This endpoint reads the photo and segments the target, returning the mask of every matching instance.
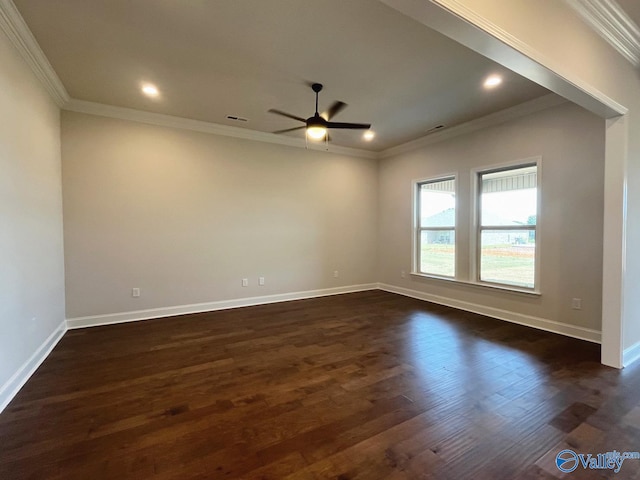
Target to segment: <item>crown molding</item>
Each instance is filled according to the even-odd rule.
[[[6,34],[8,38],[28,64],[36,76],[42,83],[57,105],[61,107],[69,100],[69,96],[64,86],[59,78],[22,17],[11,0],[0,0],[0,29]]]
[[[370,159],[383,159],[416,150],[425,146],[450,139],[535,113],[568,102],[566,99],[555,94],[549,94],[538,98],[450,128],[445,129],[385,150],[376,152],[329,144],[327,149],[324,144],[308,143],[303,140],[274,134],[180,117],[74,99],[63,105],[63,110],[153,125],[244,139],[318,151]]]
[[[203,132],[296,147],[308,148],[305,141],[273,134],[206,122],[71,99],[64,86],[17,9],[12,0],[0,0],[0,28],[19,52],[45,87],[57,105],[67,110]],[[624,56],[636,66],[640,66],[640,29],[614,0],[563,0],[582,16],[589,24]],[[318,144],[309,144],[310,149],[373,159],[387,157],[472,131],[519,116],[498,120],[503,111],[495,114],[498,118],[491,120],[492,115],[455,127],[379,152],[329,145],[328,149]],[[531,50],[529,46],[489,22],[456,0],[431,0],[454,14],[466,19],[507,44],[514,45],[517,49],[540,62],[539,53]],[[575,85],[601,102],[612,112],[619,115],[628,112],[625,107],[587,86]],[[382,0],[391,6],[399,0]],[[487,122],[483,127],[475,124]],[[523,106],[515,106],[515,111]]]
[[[485,18],[460,0],[378,0],[391,8],[446,36],[492,60],[564,97],[603,118],[611,118],[626,114],[628,109],[579,77],[563,62],[552,59],[527,43]]]
[[[640,28],[626,13],[615,0],[564,0],[567,4],[577,12],[586,23],[638,69],[640,66]]]
[[[409,142],[390,148],[379,153],[379,158],[389,158],[401,154],[413,151],[431,144],[438,143],[459,136],[467,134],[522,117],[550,108],[569,102],[566,99],[555,94],[548,94],[512,107],[493,113],[450,128],[444,129]]]
[[[536,82],[599,115],[608,118],[628,114],[628,108],[609,97],[602,92],[577,77],[561,63],[554,61],[533,47],[482,16],[459,0],[431,0],[429,1],[470,25],[474,34],[466,33],[475,45],[485,40],[475,34],[476,30],[483,32],[507,47],[516,51],[530,61],[524,70],[508,67],[529,79]],[[494,43],[488,42],[485,48],[476,49],[471,44],[465,44],[470,48],[499,63],[504,64],[502,60],[491,54],[492,50],[500,50]],[[416,0],[380,0],[386,3],[395,2],[412,2]],[[460,25],[457,21],[452,28],[459,29]],[[505,52],[500,52],[497,57],[504,56]]]
[[[326,147],[321,144],[307,144],[304,140],[246,129],[154,113],[84,101],[70,98],[64,86],[17,9],[12,0],[0,0],[0,28],[20,53],[47,90],[57,105],[67,110],[152,124],[290,146],[372,159],[388,157],[491,125],[527,114],[523,113],[512,116],[506,110],[379,152],[333,145]],[[640,65],[640,30],[614,0],[564,0],[584,16],[593,20],[594,27],[627,58],[636,65]],[[496,38],[515,48],[544,65],[539,53],[506,32],[482,18],[457,0],[430,0],[439,6],[479,27]],[[627,109],[598,91],[573,81],[574,85],[597,100],[607,109],[606,116],[625,114]],[[381,0],[394,8],[400,8],[397,4],[412,0]],[[524,106],[512,107],[516,112]]]
[[[339,154],[370,159],[378,159],[378,153],[370,151],[330,144],[306,142],[305,140],[248,129],[224,125],[180,117],[97,103],[75,99],[72,99],[62,106],[63,110],[131,121],[147,124],[231,137],[307,149],[315,151]]]

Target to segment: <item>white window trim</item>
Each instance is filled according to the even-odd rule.
[[[542,239],[540,222],[536,221],[536,238],[534,288],[528,288],[493,282],[480,281],[480,240],[479,211],[480,207],[479,194],[479,175],[494,170],[509,169],[533,165],[537,166],[537,217],[540,218],[542,203],[542,156],[536,156],[505,163],[474,168],[470,172],[472,209],[470,213],[470,237],[469,241],[470,251],[470,279],[469,283],[481,286],[493,287],[502,290],[509,290],[523,293],[527,292],[541,296],[542,291],[540,283],[541,275]]]
[[[485,289],[520,295],[537,297],[541,296],[541,292],[515,286],[499,284],[495,284],[486,282],[479,283],[465,280],[439,276],[415,272],[409,272],[412,277],[448,282],[465,285],[482,289]]]
[[[424,277],[454,281],[458,278],[458,263],[457,259],[458,241],[459,210],[458,205],[459,198],[458,195],[458,172],[445,174],[412,180],[412,202],[413,206],[412,223],[412,255],[411,274]],[[454,263],[454,277],[444,276],[421,272],[419,267],[420,257],[418,253],[419,240],[418,240],[420,228],[419,224],[420,220],[419,218],[420,212],[418,205],[419,194],[418,193],[420,184],[449,180],[454,180],[455,210],[455,224],[453,228],[455,237],[454,250],[455,248]]]

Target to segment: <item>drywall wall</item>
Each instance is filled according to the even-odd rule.
[[[608,365],[620,367],[640,358],[640,304],[637,300],[637,287],[640,283],[640,251],[632,247],[640,242],[640,225],[630,220],[640,215],[640,136],[633,134],[640,130],[640,76],[635,68],[597,33],[585,24],[566,2],[543,0],[532,2],[528,0],[434,0],[430,2],[416,2],[412,0],[380,0],[446,35],[591,110],[610,119],[607,123],[605,163],[605,211],[603,253],[603,323],[602,362]],[[615,111],[625,116],[615,119]]]
[[[64,318],[64,289],[59,109],[4,34],[0,31],[0,162],[0,411],[24,382],[55,341],[62,335]]]
[[[611,226],[605,230],[605,262],[604,269],[605,305],[603,321],[603,362],[613,365],[627,364],[640,356],[640,304],[637,291],[640,284],[640,250],[633,246],[640,244],[640,223],[632,221],[640,215],[640,136],[634,133],[640,131],[640,77],[637,70],[595,32],[582,22],[566,3],[553,0],[542,0],[534,2],[519,0],[504,2],[500,0],[456,0],[475,16],[471,23],[484,23],[480,28],[492,25],[518,40],[518,47],[536,53],[536,57],[546,66],[576,84],[595,88],[629,109],[621,125],[610,124],[607,137],[605,208],[606,213],[605,224]],[[624,355],[609,348],[609,343],[622,343]],[[452,4],[453,0],[437,0],[446,6]],[[539,24],[549,27],[541,29]]]
[[[602,251],[605,121],[569,102],[519,119],[382,160],[380,164],[379,193],[380,215],[379,219],[380,279],[382,283],[422,292],[444,299],[454,300],[576,326],[584,329],[599,330],[601,326]],[[541,266],[540,288],[542,295],[538,297],[408,275],[401,277],[401,271],[410,272],[412,264],[412,206],[413,180],[455,173],[458,181],[458,221],[457,242],[459,279],[470,281],[471,174],[472,169],[502,164],[538,156],[542,156],[541,179],[542,204],[538,219]],[[582,310],[571,310],[571,298],[582,298]]]
[[[243,298],[371,283],[376,281],[377,189],[377,162],[372,160],[194,132],[63,111],[62,122],[64,215],[67,317],[74,318]],[[140,298],[132,298],[132,288],[140,288]],[[257,285],[260,276],[265,277],[265,286]],[[247,288],[241,285],[243,277],[249,280]]]

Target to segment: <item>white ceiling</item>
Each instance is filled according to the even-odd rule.
[[[296,122],[266,112],[273,107],[304,117],[312,115],[315,101],[307,82],[322,82],[326,88],[320,95],[320,110],[338,99],[350,105],[333,120],[370,123],[377,135],[375,141],[366,144],[358,131],[331,131],[334,144],[378,151],[424,136],[431,127],[444,123],[449,127],[545,95],[548,91],[375,0],[55,0],[13,0],[18,9],[72,98],[268,132],[298,126]],[[490,73],[501,73],[505,80],[502,86],[490,91],[483,90],[482,81]],[[154,101],[140,94],[141,82],[156,83],[162,94]],[[249,118],[245,124],[225,119],[228,114]],[[287,134],[303,138],[302,132]]]

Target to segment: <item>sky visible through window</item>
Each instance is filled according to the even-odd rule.
[[[482,195],[482,208],[483,214],[490,213],[492,218],[498,218],[508,222],[527,224],[529,217],[537,215],[537,188],[527,188],[527,189],[504,191],[500,192],[486,193]],[[492,223],[489,219],[483,218],[483,225]]]
[[[487,193],[482,195],[482,205],[485,210],[492,213],[496,217],[509,221],[519,223],[526,224],[530,216],[535,216],[537,208],[537,189],[533,188],[526,189]],[[423,190],[421,196],[421,214],[423,221],[428,218],[455,207],[455,197],[453,193],[431,191]]]
[[[535,179],[531,175],[535,175],[536,167],[527,167],[483,174],[481,187],[488,190],[481,194],[479,208],[481,227],[478,236],[480,260],[479,280],[533,289],[535,281],[536,231],[530,227],[537,223],[537,202],[538,192]],[[455,225],[456,199],[453,180],[446,180],[423,184],[420,189],[420,221],[419,252],[419,267],[421,272],[436,275],[455,277]]]
[[[520,225],[535,225],[537,221],[537,188],[521,188],[487,193],[482,194],[481,203],[481,220],[483,228],[481,233],[480,266],[480,280],[488,282],[511,285],[518,287],[535,288],[535,249],[536,235],[534,230],[520,229]],[[499,227],[512,227],[508,230],[492,229]]]
[[[421,195],[421,214],[423,222],[428,218],[455,207],[455,194],[448,192],[429,191],[423,188]]]

